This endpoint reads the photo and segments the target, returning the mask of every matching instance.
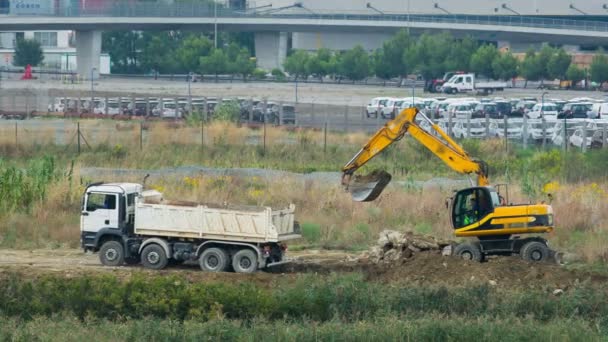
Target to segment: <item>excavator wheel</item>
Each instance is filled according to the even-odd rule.
[[[464,243],[456,246],[454,251],[454,255],[458,256],[466,260],[469,260],[479,262],[483,262],[483,255],[480,249],[478,244]]]
[[[522,259],[526,261],[537,262],[543,262],[548,260],[551,253],[547,245],[539,241],[532,241],[527,243],[521,248],[520,255]]]

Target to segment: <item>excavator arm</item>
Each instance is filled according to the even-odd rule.
[[[354,201],[371,201],[378,197],[382,191],[390,181],[391,175],[384,171],[375,171],[366,176],[353,176],[356,171],[375,156],[408,133],[456,172],[467,174],[476,173],[478,186],[485,186],[489,185],[487,164],[483,161],[472,158],[451,138],[436,124],[416,108],[406,108],[398,115],[375,133],[366,144],[342,169],[342,185],[351,191]],[[438,135],[438,137],[422,129],[415,121],[417,115],[421,115],[424,120],[428,121],[432,128]]]

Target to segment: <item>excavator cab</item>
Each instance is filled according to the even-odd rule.
[[[480,221],[493,212],[495,207],[500,205],[498,195],[494,190],[488,187],[476,187],[472,188],[469,188],[458,191],[453,198],[452,207],[452,224],[454,229],[458,229],[471,226],[471,228],[479,226]]]

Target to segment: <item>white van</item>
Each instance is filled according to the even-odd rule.
[[[594,119],[608,119],[608,103],[604,102],[605,103],[593,103],[591,110],[588,113],[588,117]]]

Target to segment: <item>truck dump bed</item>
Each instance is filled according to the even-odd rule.
[[[135,207],[135,221],[134,232],[139,235],[171,237],[191,239],[199,239],[237,241],[256,243],[278,242],[295,239],[300,237],[294,218],[295,205],[291,204],[288,208],[278,210],[268,207],[221,205],[199,203],[168,201],[147,201],[139,198]]]

